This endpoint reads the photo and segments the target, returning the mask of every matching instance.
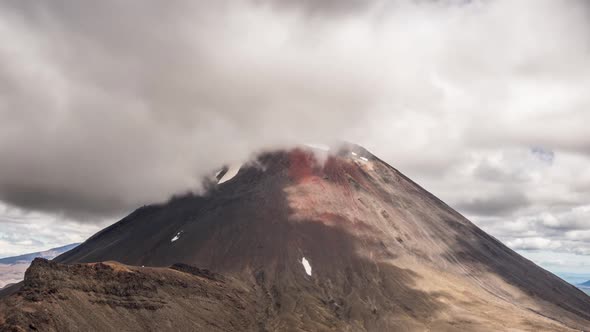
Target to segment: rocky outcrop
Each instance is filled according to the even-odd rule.
[[[209,331],[254,330],[257,316],[256,304],[258,300],[256,287],[218,275],[213,279],[209,273],[193,273],[199,268],[182,265],[183,272],[177,268],[150,268],[132,267],[113,262],[66,265],[36,258],[26,273],[25,279],[19,291],[6,299],[0,305],[0,331],[38,330],[43,331],[150,331],[173,330],[178,331],[205,330]]]

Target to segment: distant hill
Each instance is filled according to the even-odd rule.
[[[18,282],[23,279],[25,270],[29,267],[30,263],[36,258],[39,257],[47,259],[51,259],[74,248],[79,245],[79,243],[75,243],[64,246],[43,251],[16,256],[3,258],[0,259],[0,289],[10,284]]]
[[[81,243],[75,243],[60,247],[54,248],[44,251],[37,252],[25,254],[22,255],[3,258],[0,258],[0,264],[15,264],[21,262],[26,262],[30,263],[35,258],[39,257],[49,259],[51,259],[78,246]]]
[[[590,280],[587,281],[578,285],[581,287],[586,288],[590,288]]]

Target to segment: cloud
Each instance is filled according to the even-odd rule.
[[[559,214],[555,215],[548,213],[543,213],[541,216],[541,222],[543,226],[553,229],[565,231],[573,231],[590,229],[590,206],[579,206]]]
[[[527,211],[523,211],[503,217],[494,216],[481,219],[477,217],[473,218],[488,232],[500,238],[509,246],[514,249],[523,251],[528,256],[533,251],[551,251],[555,253],[577,255],[590,255],[590,225],[587,206],[581,206],[570,209],[559,208],[547,213],[547,208],[531,208]],[[577,268],[571,265],[572,269]]]
[[[457,208],[465,211],[470,214],[490,216],[489,215],[498,216],[513,212],[529,204],[529,201],[523,193],[517,192],[506,192],[495,194],[496,195],[480,198],[473,198],[466,201],[458,203],[456,206]]]
[[[545,149],[541,147],[533,147],[531,150],[532,154],[534,155],[540,160],[549,164],[551,164],[553,161],[555,157],[555,153],[552,151]]]
[[[78,221],[92,228],[147,203],[164,200],[175,193],[199,189],[201,178],[224,164],[246,160],[257,150],[305,142],[323,142],[341,139],[361,144],[414,179],[501,239],[539,237],[561,242],[562,248],[582,248],[584,238],[566,239],[564,233],[589,229],[584,216],[574,211],[590,200],[590,137],[587,133],[590,77],[590,9],[586,0],[571,0],[566,3],[549,0],[439,1],[276,1],[177,1],[172,4],[153,1],[103,1],[86,4],[60,0],[51,2],[19,1],[0,3],[0,145],[0,199],[8,205],[41,214],[48,225]],[[544,212],[555,216],[555,221],[543,219]]]
[[[503,164],[503,162],[496,164],[488,159],[484,159],[473,169],[473,175],[478,178],[487,181],[499,183],[503,182],[512,183],[525,182],[529,180],[529,171],[517,168],[515,168],[513,164]]]
[[[518,238],[512,241],[507,242],[507,245],[514,249],[523,250],[557,249],[561,247],[561,243],[548,239],[536,237],[531,238]]]
[[[65,220],[51,215],[35,212],[29,212],[7,206],[4,204],[0,203],[0,257],[5,257],[54,248],[62,245],[84,241],[89,235],[96,232],[107,225],[107,221],[98,222],[91,224],[87,223],[81,224],[71,220]]]
[[[557,253],[547,250],[539,250],[537,251],[519,251],[524,254],[536,263],[549,270],[554,272],[571,273],[578,273],[584,275],[588,275],[588,271],[590,267],[590,263],[586,257],[572,253]],[[586,281],[588,279],[578,280],[578,283]]]
[[[261,0],[257,3],[273,6],[274,8],[292,10],[302,12],[309,15],[321,16],[348,15],[352,14],[356,12],[361,12],[375,5],[383,2],[384,1],[370,0],[307,0],[294,1],[286,0]]]

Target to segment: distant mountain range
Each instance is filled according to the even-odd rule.
[[[585,282],[577,285],[577,287],[584,291],[586,293],[590,295],[590,280],[589,280]]]
[[[3,258],[0,259],[0,290],[7,285],[21,281],[24,276],[24,272],[35,258],[39,257],[47,259],[51,259],[74,248],[80,244],[78,242],[60,247],[38,252],[30,253],[22,255]]]

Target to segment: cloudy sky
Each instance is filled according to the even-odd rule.
[[[81,241],[142,204],[164,200],[172,194],[198,189],[201,177],[225,163],[245,160],[258,150],[303,142],[324,142],[339,139],[360,143],[469,217],[472,221],[534,261],[554,271],[590,273],[590,85],[590,5],[584,0],[440,0],[306,0],[130,1],[13,1],[0,2],[0,151],[0,257]]]

